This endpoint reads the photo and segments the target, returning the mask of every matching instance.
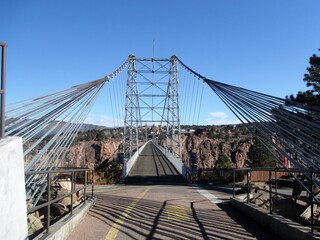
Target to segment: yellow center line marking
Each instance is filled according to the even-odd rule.
[[[144,196],[144,195],[149,191],[150,187],[147,187],[144,191],[139,194],[135,200],[130,203],[130,204],[122,213],[112,226],[105,238],[107,240],[112,240],[116,239],[116,237],[119,231],[125,220],[125,219],[134,208],[137,204]]]
[[[112,192],[124,190],[126,188],[115,188],[111,189],[104,189],[94,190],[94,193],[108,192]]]
[[[176,205],[170,205],[168,206],[167,206],[165,210],[166,210],[168,220],[183,220],[187,221],[191,219],[190,218],[188,214],[190,211],[187,207]]]

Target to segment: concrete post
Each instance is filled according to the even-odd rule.
[[[26,239],[28,235],[27,224],[26,196],[25,187],[24,163],[23,158],[22,138],[18,137],[7,137],[0,140],[0,214],[0,224],[1,228],[0,235],[0,239],[8,239],[19,240]]]

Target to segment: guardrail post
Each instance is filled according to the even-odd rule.
[[[47,210],[47,233],[51,232],[50,231],[50,206],[49,202],[51,201],[51,175],[49,172],[47,175],[47,203],[48,201]]]
[[[249,171],[251,170],[247,170],[247,203],[249,203],[250,191],[250,187],[249,184],[250,186],[249,178],[249,174],[250,176]]]
[[[92,197],[94,197],[94,170],[92,170]]]
[[[70,214],[73,215],[73,199],[74,185],[74,180],[75,176],[74,171],[72,171],[71,176],[71,207]]]
[[[2,49],[1,60],[1,72],[0,91],[1,103],[0,107],[1,109],[0,130],[0,139],[5,137],[5,101],[6,83],[6,51],[7,45],[4,43],[0,42],[0,45]]]
[[[85,170],[84,186],[84,206],[86,203],[86,191],[87,183],[86,185],[87,181],[87,170]]]
[[[269,169],[269,197],[270,205],[270,209],[269,211],[271,215],[272,213],[272,173]]]
[[[233,169],[233,197],[235,197],[235,179],[236,181],[235,174],[235,169]]]
[[[277,171],[275,168],[275,193],[277,196]]]
[[[311,192],[309,199],[310,197],[311,209],[311,231],[313,234],[314,228],[314,211],[313,196],[313,174],[311,171],[310,176],[310,194]]]

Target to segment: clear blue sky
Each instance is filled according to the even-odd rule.
[[[155,41],[155,57],[169,57],[174,54],[192,68],[208,78],[280,97],[306,89],[302,79],[308,65],[308,59],[320,46],[320,0],[314,0],[160,0],[116,0],[112,1],[94,0],[60,0],[50,1],[0,0],[0,40],[8,43],[7,84],[7,102],[10,103],[43,95],[96,79],[105,76],[117,67],[132,53],[139,57],[152,57],[154,39]],[[213,94],[207,94],[205,100],[214,104],[206,104],[201,113],[202,123],[229,123],[234,121],[234,117]],[[92,113],[100,116],[109,115],[99,102]]]

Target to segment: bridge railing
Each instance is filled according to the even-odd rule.
[[[71,201],[70,202],[70,211],[69,213],[72,217],[74,206],[74,194],[83,191],[83,200],[82,204],[85,205],[87,198],[87,187],[91,185],[91,197],[95,196],[94,195],[94,170],[88,169],[58,169],[60,170],[40,171],[29,171],[25,173],[26,176],[37,175],[46,175],[47,180],[46,184],[47,190],[47,197],[46,202],[43,203],[28,209],[27,210],[27,216],[43,208],[43,212],[46,212],[46,219],[44,228],[36,230],[36,233],[32,233],[36,235],[46,230],[48,234],[50,231],[50,226],[52,221],[50,218],[52,206],[53,204],[58,202],[65,198],[70,197]],[[66,193],[62,195],[57,195],[56,198],[52,198],[52,180],[54,176],[58,176],[60,174],[70,177],[71,188],[70,192]],[[83,175],[80,179],[76,177],[77,172]],[[91,173],[90,180],[91,178],[91,182],[88,182],[88,174]],[[76,185],[76,183],[82,185],[82,187]]]
[[[307,208],[303,214],[309,210],[310,216],[308,220],[309,222],[311,232],[314,232],[316,207],[320,205],[320,200],[318,197],[319,193],[319,189],[315,183],[317,181],[315,177],[319,176],[320,172],[310,171],[304,171],[296,169],[274,168],[244,168],[240,169],[233,169],[233,198],[239,198],[248,203],[255,203],[256,196],[254,196],[254,193],[260,192],[258,195],[264,192],[268,194],[268,199],[262,204],[268,207],[270,214],[275,213],[276,209],[276,199],[280,197],[284,199],[288,199],[297,201],[298,200],[306,203]],[[303,189],[301,185],[298,181],[302,181],[309,189]],[[303,195],[299,195],[305,190],[310,190]],[[295,178],[291,177],[293,173],[297,177]],[[309,179],[302,176],[309,175]],[[287,191],[292,191],[291,195]]]

